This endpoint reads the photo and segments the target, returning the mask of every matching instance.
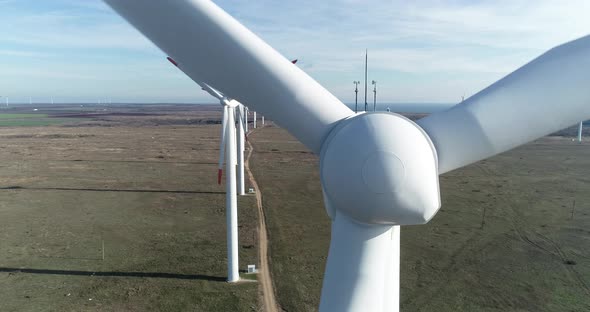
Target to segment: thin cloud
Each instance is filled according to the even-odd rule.
[[[36,51],[22,50],[16,50],[0,49],[0,55],[9,56],[22,57],[33,58],[31,57],[38,58],[43,58],[55,56],[53,54],[40,52]]]
[[[218,4],[288,58],[301,60],[298,65],[346,103],[354,99],[352,81],[363,77],[365,48],[369,49],[370,79],[379,80],[380,98],[386,101],[456,101],[464,93],[473,94],[555,45],[587,34],[590,24],[587,14],[590,10],[590,1],[582,0],[559,1],[553,0],[407,1],[347,0],[321,1],[221,0]],[[61,68],[60,80],[77,90],[92,90],[91,77],[100,77],[97,81],[104,81],[105,92],[118,94],[122,97],[140,96],[144,88],[143,101],[151,97],[209,101],[208,95],[198,91],[191,82],[174,68],[165,63],[164,56],[157,48],[113,12],[100,0],[56,0],[49,2],[0,0],[0,17],[4,30],[0,36],[3,73],[9,72],[16,75],[20,69],[27,75],[27,81],[42,81],[60,73],[55,70]],[[107,83],[108,78],[117,81],[123,76],[129,87],[123,88]],[[20,86],[11,83],[17,90],[34,89],[36,84]],[[9,85],[7,74],[0,77],[0,85]],[[34,62],[19,62],[24,58],[42,60]]]

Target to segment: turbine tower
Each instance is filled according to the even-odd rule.
[[[331,238],[320,302],[320,311],[399,311],[399,252],[400,226],[425,224],[433,218],[440,208],[439,175],[503,152],[590,118],[590,90],[586,87],[590,77],[590,35],[554,48],[451,109],[429,115],[415,122],[397,114],[381,112],[356,114],[318,83],[212,2],[208,0],[179,0],[172,2],[156,0],[131,1],[123,0],[104,0],[160,48],[184,64],[186,74],[196,81],[204,81],[220,90],[226,96],[237,99],[270,117],[320,157],[320,175],[326,210],[332,222]]]
[[[578,135],[578,142],[581,143],[582,143],[582,137],[583,125],[583,121],[581,121],[579,122]]]
[[[227,113],[225,149],[226,149],[226,202],[229,207],[226,210],[227,236],[228,272],[228,282],[237,282],[239,278],[238,235],[237,209],[236,170],[236,138],[235,115],[235,109],[238,104],[234,101],[229,101],[225,100],[224,102]]]
[[[256,129],[257,127],[257,113],[255,110],[253,113],[253,129]]]

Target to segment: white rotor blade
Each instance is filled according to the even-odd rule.
[[[336,122],[351,115],[352,111],[314,80],[213,3],[208,0],[179,0],[173,1],[151,0],[134,1],[124,0],[104,0],[114,9],[160,48],[183,66],[182,70],[195,81],[202,81],[220,91],[226,96],[244,103],[272,119],[287,130],[314,152],[319,153],[323,139]]]
[[[444,112],[436,113],[421,119],[417,122],[429,135],[437,150],[440,174],[472,163],[508,150],[554,132],[573,125],[580,120],[590,118],[590,35],[559,46],[549,51],[460,104]]]
[[[218,167],[218,184],[221,184],[222,172],[223,172],[224,156],[226,144],[225,146],[226,134],[227,114],[227,106],[223,105],[223,109],[222,126],[220,142],[219,164]]]

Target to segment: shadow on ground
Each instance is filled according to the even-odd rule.
[[[92,276],[115,277],[140,277],[157,278],[174,279],[197,280],[202,280],[222,282],[226,282],[226,277],[212,276],[197,274],[183,274],[173,273],[151,272],[127,272],[105,271],[107,272],[93,271],[67,270],[37,269],[13,268],[0,267],[0,272],[5,273],[16,273],[37,274],[60,275],[83,276]]]

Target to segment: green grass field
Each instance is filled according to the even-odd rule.
[[[39,118],[45,118],[50,117],[46,114],[42,114],[32,113],[29,114],[27,113],[0,113],[0,119],[4,120],[7,119],[20,119]]]
[[[55,125],[77,122],[81,119],[69,118],[56,118],[52,117],[47,114],[27,113],[0,113],[0,127],[33,127]]]

